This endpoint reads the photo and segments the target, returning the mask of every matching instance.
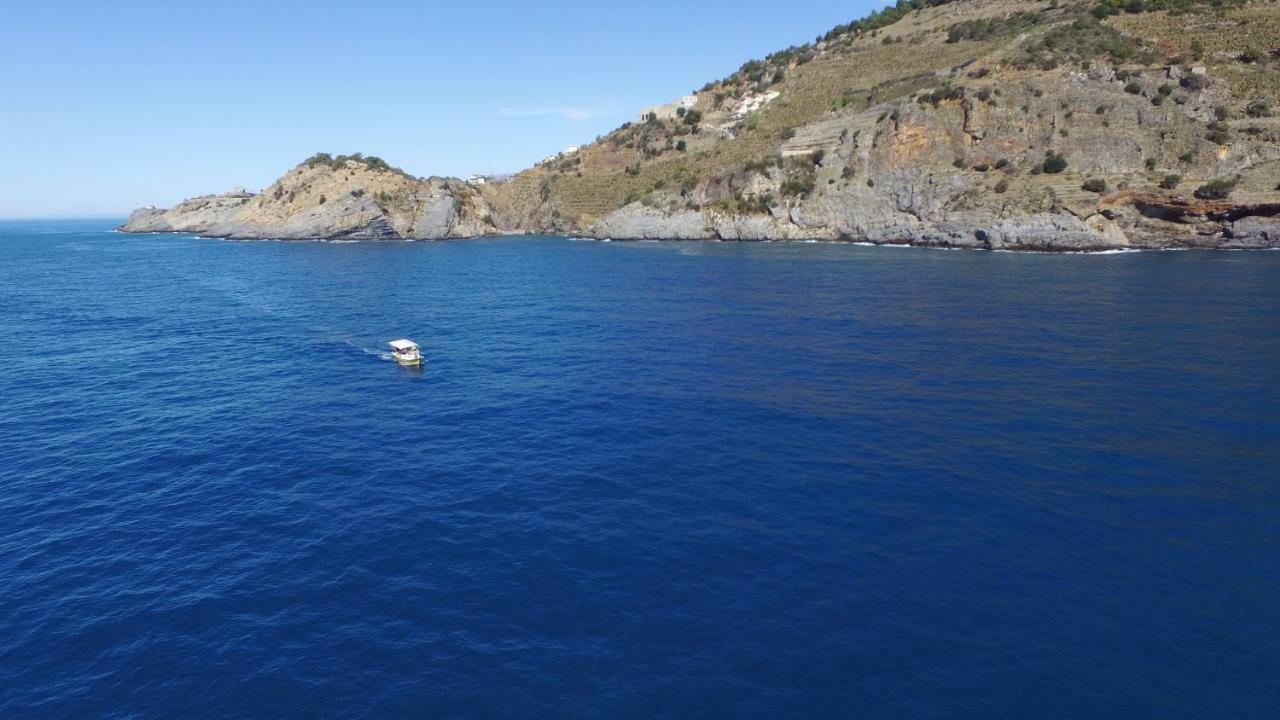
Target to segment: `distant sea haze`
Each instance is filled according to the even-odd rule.
[[[986,253],[787,243],[603,243],[539,237],[428,243],[227,242],[182,235],[125,235],[104,221],[0,222],[0,718],[169,717],[1271,717],[1280,702],[1280,491],[1280,252],[1162,252],[1097,255]],[[386,358],[387,341],[404,336],[422,344],[425,365],[405,369]]]

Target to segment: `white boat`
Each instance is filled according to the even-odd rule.
[[[392,356],[397,362],[403,365],[419,365],[421,362],[421,357],[419,345],[407,339],[400,339],[389,342],[392,351]]]

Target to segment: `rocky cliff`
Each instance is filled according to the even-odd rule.
[[[197,197],[167,211],[139,210],[122,229],[133,231],[184,231],[227,237],[451,238],[493,233],[555,232],[614,239],[845,239],[887,243],[1022,250],[1104,250],[1124,247],[1280,247],[1280,19],[1272,2],[1140,0],[1123,4],[1012,0],[912,0],[832,30],[816,41],[754,61],[666,111],[625,125],[571,155],[561,155],[500,183],[473,185],[458,180],[413,178],[374,158],[316,156],[256,196]]]
[[[300,164],[259,194],[236,193],[196,197],[167,210],[146,208],[135,211],[120,229],[129,232],[187,232],[234,239],[276,238],[281,239],[437,239],[470,237],[496,232],[488,206],[472,185],[456,179],[414,178],[376,158],[366,158],[360,155],[333,157],[322,153]]]

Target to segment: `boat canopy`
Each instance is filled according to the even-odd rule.
[[[394,349],[398,351],[417,349],[419,346],[415,343],[406,339],[398,339],[390,342],[389,345]]]

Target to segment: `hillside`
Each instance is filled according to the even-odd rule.
[[[230,237],[316,237],[443,238],[491,233],[558,232],[611,238],[852,239],[872,242],[1019,249],[1096,249],[1175,246],[1238,247],[1280,246],[1280,14],[1273,2],[1158,0],[1079,2],[1007,0],[915,0],[830,30],[812,43],[774,53],[698,90],[695,98],[656,109],[578,151],[535,166],[501,183],[474,185],[457,180],[413,178],[368,158],[312,158],[256,197],[199,197],[170,211],[140,210],[123,229],[191,231]]]

